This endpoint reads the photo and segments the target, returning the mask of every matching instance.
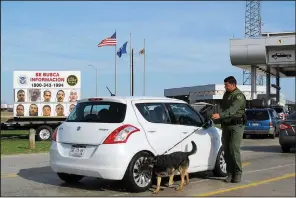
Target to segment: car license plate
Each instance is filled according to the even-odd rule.
[[[70,151],[69,155],[75,157],[82,157],[85,151],[85,147],[81,147],[73,146],[72,147]]]
[[[259,126],[259,124],[257,123],[252,123],[252,126]]]

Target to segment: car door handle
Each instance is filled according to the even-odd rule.
[[[182,132],[182,134],[188,134],[190,132]]]
[[[156,132],[156,130],[149,130],[148,132],[152,133]]]

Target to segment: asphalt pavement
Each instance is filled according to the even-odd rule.
[[[140,193],[130,193],[123,189],[121,182],[113,181],[108,181],[95,178],[83,178],[80,183],[73,185],[66,184],[57,177],[51,170],[49,166],[49,154],[31,154],[11,156],[1,156],[1,196],[219,196],[291,196],[295,197],[295,149],[288,153],[282,153],[278,142],[278,138],[274,139],[244,139],[242,148],[243,170],[244,171],[242,182],[238,184],[227,184],[221,181],[221,178],[212,177],[211,172],[192,174],[190,176],[190,184],[184,187],[182,191],[178,192],[171,188],[166,187],[168,180],[163,180],[161,191],[157,195],[153,195],[151,191]],[[178,185],[180,181],[178,175],[174,184]]]

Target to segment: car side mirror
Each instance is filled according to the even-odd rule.
[[[205,120],[203,127],[206,128],[212,127],[213,126],[213,122],[212,119],[206,117]]]

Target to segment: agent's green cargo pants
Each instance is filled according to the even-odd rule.
[[[244,130],[244,125],[235,125],[233,126],[222,126],[222,144],[224,148],[224,158],[226,163],[226,167],[227,173],[234,175],[238,174],[242,174],[242,165],[241,160],[240,147],[242,142]]]

